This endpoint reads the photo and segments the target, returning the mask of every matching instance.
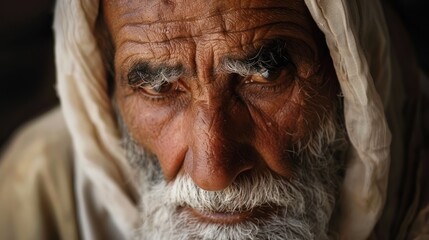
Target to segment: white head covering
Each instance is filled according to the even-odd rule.
[[[386,121],[385,113],[390,97],[390,89],[392,74],[392,65],[390,61],[390,45],[386,25],[379,1],[375,0],[304,0],[316,23],[325,35],[344,97],[344,110],[346,126],[351,145],[347,160],[347,167],[341,195],[341,209],[338,221],[341,239],[364,239],[369,236],[379,217],[385,201],[390,155],[390,145],[391,137]],[[67,125],[72,136],[76,159],[76,184],[78,216],[84,239],[96,238],[101,227],[108,234],[115,234],[120,238],[129,238],[136,223],[138,208],[133,198],[134,187],[129,179],[130,170],[120,145],[120,139],[107,89],[105,71],[94,34],[94,29],[99,7],[99,0],[59,0],[56,6],[54,27],[56,40],[55,44],[58,86],[63,112]],[[93,215],[105,215],[102,222]]]
[[[341,236],[346,239],[364,239],[369,236],[379,217],[384,204],[386,194],[390,156],[390,147],[391,137],[385,117],[383,103],[387,104],[390,91],[392,68],[390,58],[390,47],[387,29],[380,3],[374,0],[360,1],[305,0],[306,4],[319,27],[325,35],[344,98],[344,110],[347,133],[352,146],[348,155],[346,173],[342,189],[341,210],[339,231]]]
[[[104,67],[94,34],[95,23],[98,13],[99,1],[89,0],[78,1],[74,0],[61,0],[56,4],[54,25],[55,35],[55,51],[56,57],[58,89],[64,117],[72,137],[75,155],[75,191],[77,196],[76,203],[80,227],[83,239],[103,239],[98,234],[102,232],[111,237],[117,235],[117,239],[129,239],[137,222],[138,208],[132,197],[132,183],[130,179],[131,171],[120,143],[119,130],[116,126],[110,98],[107,93],[107,84]]]

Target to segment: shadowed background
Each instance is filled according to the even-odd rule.
[[[52,26],[54,0],[21,0],[7,1],[0,1],[0,76],[1,80],[0,95],[0,149],[17,128],[30,119],[48,110],[58,104],[54,86],[55,78],[55,70],[53,54],[53,39]],[[427,74],[429,71],[429,38],[427,32],[429,28],[429,22],[426,17],[429,13],[429,0],[386,0],[392,5],[402,19],[413,41],[420,64]]]

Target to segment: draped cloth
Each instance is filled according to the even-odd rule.
[[[54,25],[57,75],[57,88],[61,103],[61,108],[56,109],[25,127],[12,142],[2,157],[3,161],[0,171],[0,212],[5,214],[0,219],[0,239],[28,239],[58,237],[65,239],[130,239],[137,225],[138,204],[130,167],[126,161],[107,88],[106,73],[94,34],[95,24],[100,4],[98,0],[57,0]],[[314,20],[325,36],[344,98],[344,115],[346,128],[351,145],[347,154],[345,176],[339,201],[339,212],[335,220],[338,225],[339,239],[366,239],[371,237],[374,228],[382,215],[388,193],[397,191],[394,185],[388,185],[389,171],[401,172],[388,164],[403,161],[403,144],[400,133],[402,125],[399,107],[403,99],[397,65],[393,57],[389,35],[381,5],[378,0],[304,0]],[[387,228],[392,221],[386,217],[384,222]],[[21,152],[20,146],[26,146]]]

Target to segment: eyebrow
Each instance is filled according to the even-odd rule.
[[[257,51],[250,54],[246,57],[242,59],[238,59],[231,57],[227,57],[223,59],[222,64],[222,69],[229,73],[235,73],[241,76],[248,76],[253,74],[260,73],[267,70],[276,70],[287,65],[290,62],[287,54],[286,47],[287,45],[285,41],[280,39],[274,39],[262,45]]]
[[[287,45],[285,41],[281,39],[276,39],[265,42],[258,50],[246,55],[248,56],[243,58],[225,57],[222,61],[220,69],[229,73],[234,73],[244,77],[269,70],[277,70],[285,66],[290,63],[286,47]],[[167,65],[151,66],[147,61],[137,61],[129,70],[126,80],[129,86],[136,87],[149,86],[153,88],[160,88],[163,84],[175,81],[184,74],[184,69],[182,65],[169,66]]]
[[[182,65],[171,66],[163,65],[158,66],[154,67],[150,66],[148,62],[138,62],[133,65],[128,73],[127,78],[128,85],[135,87],[145,86],[149,85],[153,88],[160,88],[163,84],[175,81],[184,73]]]

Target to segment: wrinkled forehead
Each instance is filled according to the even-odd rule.
[[[122,15],[122,20],[136,20],[147,23],[161,21],[171,21],[190,20],[222,14],[232,13],[236,11],[248,10],[246,11],[274,10],[280,8],[285,8],[298,13],[305,8],[304,0],[230,0],[226,1],[218,0],[148,0],[103,0],[104,7],[118,15]]]
[[[238,32],[263,27],[269,24],[274,25],[278,22],[290,21],[290,28],[300,28],[310,32],[314,30],[315,26],[303,0],[230,0],[226,1],[214,0],[112,0],[104,0],[103,4],[105,19],[111,31],[115,31],[125,27],[136,27],[151,39],[139,39],[143,41],[154,42],[177,38],[196,37],[212,34],[210,33],[234,32]]]

